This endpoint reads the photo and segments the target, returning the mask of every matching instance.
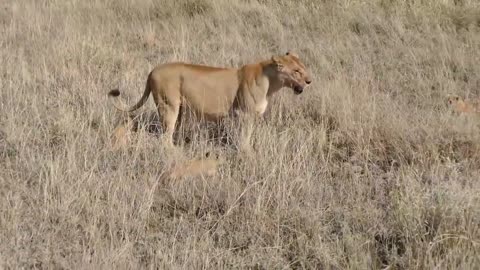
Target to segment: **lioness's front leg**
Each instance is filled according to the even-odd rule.
[[[251,153],[252,151],[251,138],[253,133],[256,117],[256,115],[251,113],[245,112],[238,112],[236,118],[236,123],[238,123],[239,130],[237,136],[238,150],[243,151],[241,152]]]

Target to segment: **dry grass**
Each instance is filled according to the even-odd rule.
[[[212,0],[150,1],[9,0],[0,2],[0,268],[177,268],[344,269],[476,269],[480,266],[480,136],[479,119],[448,114],[444,97],[451,93],[469,97],[480,96],[480,7],[476,0],[409,1],[391,0],[360,1]],[[203,128],[193,128],[194,139],[179,152],[166,153],[157,137],[141,129],[127,149],[112,151],[108,148],[110,136],[121,116],[107,101],[107,91],[118,86],[130,97],[130,103],[140,97],[148,73],[156,64],[176,60],[222,66],[237,66],[289,50],[298,51],[314,74],[314,85],[301,97],[284,90],[273,99],[264,123],[258,124],[252,141],[256,150],[251,156],[236,153],[201,136]],[[209,150],[225,159],[217,174],[159,182],[160,175],[173,164],[202,156]],[[152,100],[143,112],[155,112]]]

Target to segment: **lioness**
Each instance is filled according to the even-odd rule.
[[[480,101],[478,100],[471,100],[465,99],[457,95],[447,95],[447,105],[452,108],[455,112],[460,113],[480,113]]]
[[[111,90],[108,95],[113,98],[115,108],[125,112],[131,112],[141,107],[152,93],[160,117],[162,121],[164,134],[167,143],[173,146],[173,135],[181,107],[187,107],[207,120],[217,120],[230,115],[245,116],[263,115],[268,105],[269,97],[284,87],[291,88],[295,94],[301,94],[307,86],[311,84],[312,80],[311,76],[297,54],[289,51],[285,55],[273,56],[269,59],[257,63],[245,65],[239,68],[222,68],[175,62],[156,66],[148,76],[145,90],[142,97],[135,105],[128,107],[118,98],[120,94],[118,89]]]

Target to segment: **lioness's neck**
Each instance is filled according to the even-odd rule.
[[[273,94],[282,88],[283,86],[282,82],[279,80],[278,75],[277,67],[275,65],[272,60],[267,60],[260,63],[260,65],[262,65],[263,70],[263,74],[268,78],[269,82],[269,88],[267,93],[267,97]]]

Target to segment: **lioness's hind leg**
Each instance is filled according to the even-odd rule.
[[[163,136],[167,145],[172,146],[174,145],[173,141],[173,137],[178,116],[180,107],[180,104],[168,104],[170,105],[160,106],[158,108],[158,112],[161,118],[163,131],[164,132]]]

